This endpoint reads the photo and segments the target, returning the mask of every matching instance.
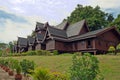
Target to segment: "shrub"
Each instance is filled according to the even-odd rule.
[[[57,50],[53,50],[53,53],[54,55],[58,55],[59,54]]]
[[[76,56],[81,56],[83,54],[80,52],[75,52],[74,54],[78,55]]]
[[[38,55],[43,55],[43,54],[42,50],[37,50],[36,53]]]
[[[32,55],[36,55],[36,51],[29,51],[27,52],[26,53],[26,54],[32,56]]]
[[[42,68],[36,68],[33,72],[31,76],[32,76],[34,80],[52,80],[51,77],[50,71],[48,69]]]
[[[17,66],[16,64],[16,72],[17,74],[21,74],[22,70],[21,66],[20,65],[19,63]]]
[[[15,59],[11,58],[7,58],[9,59],[5,59],[8,61],[8,65],[12,70],[16,69],[19,64],[19,61]]]
[[[114,46],[110,46],[108,50],[109,52],[109,54],[115,54],[115,47]]]
[[[2,55],[2,50],[0,50],[0,58]]]
[[[29,53],[26,52],[22,53],[22,56],[27,56],[28,54]]]
[[[89,80],[87,79],[91,80],[94,80],[97,76],[99,72],[98,62],[99,64],[99,62],[95,56],[94,58],[94,56],[87,53],[85,53],[82,57],[78,58],[77,58],[75,54],[73,57],[73,63],[71,67],[70,68],[70,76],[71,74],[70,79],[73,80]]]
[[[58,72],[52,72],[53,77],[52,80],[70,80],[68,76],[65,74]]]
[[[28,74],[29,72],[30,74],[29,70],[34,70],[35,64],[33,61],[28,61],[30,60],[23,59],[20,63],[20,64],[22,68],[23,73],[24,71],[24,75]]]
[[[46,55],[47,56],[51,55],[50,51],[42,50],[37,50],[36,53],[38,55]]]

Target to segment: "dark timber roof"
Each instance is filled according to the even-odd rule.
[[[36,30],[44,29],[44,24],[39,22],[36,22]]]
[[[27,46],[27,39],[26,38],[18,37],[18,45],[21,46]]]
[[[107,30],[110,30],[114,28],[115,27],[109,27],[105,28],[93,31],[89,32],[86,33],[76,37],[69,38],[70,41],[80,40],[88,38],[95,37],[99,34]]]
[[[44,35],[39,33],[37,33],[36,36],[40,42],[41,41],[44,39]]]
[[[85,20],[81,20],[83,21],[80,21],[76,23],[69,26],[68,27],[66,31],[68,37],[70,37],[78,35],[83,26],[85,22]]]
[[[68,22],[67,21],[63,21],[63,22],[56,26],[54,27],[62,30],[64,30],[67,26]]]
[[[64,37],[62,38],[67,38],[67,35],[65,30],[63,30],[52,27],[49,26],[48,29],[49,33],[53,36]]]
[[[35,38],[29,36],[27,39],[28,39],[29,44],[33,44],[35,40]]]

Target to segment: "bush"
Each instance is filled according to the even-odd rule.
[[[53,77],[52,80],[70,80],[68,76],[65,74],[58,72],[52,72]]]
[[[23,59],[20,63],[20,64],[22,68],[23,73],[24,71],[24,75],[29,74],[27,73],[31,73],[28,71],[33,70],[34,70],[35,64],[33,61],[28,61],[30,60]]]
[[[18,62],[18,65],[16,65],[16,72],[17,74],[21,74],[22,70],[22,68]]]
[[[36,53],[38,55],[43,55],[43,51],[41,50],[37,50]]]
[[[58,55],[59,54],[57,50],[53,50],[53,53],[54,55]]]
[[[80,52],[75,52],[74,54],[78,55],[76,56],[81,56],[83,54]]]
[[[0,58],[2,55],[2,50],[0,50]]]
[[[70,68],[70,73],[71,77],[70,75],[71,80],[94,80],[97,76],[99,72],[98,62],[99,64],[99,62],[95,56],[94,58],[94,56],[87,53],[85,53],[81,58],[77,58],[75,54],[73,57],[73,63],[71,67]]]
[[[29,56],[36,55],[36,51],[30,51],[26,52],[26,55],[31,55]]]
[[[52,80],[51,77],[50,71],[48,69],[42,68],[36,68],[33,72],[31,76],[32,76],[34,80]]]
[[[114,46],[110,46],[108,50],[109,52],[109,54],[115,54],[115,47]]]
[[[9,58],[9,66],[12,70],[16,69],[17,64],[18,66],[19,61],[12,58]]]
[[[36,53],[38,55],[43,55],[50,56],[51,55],[50,51],[42,50],[37,50]]]

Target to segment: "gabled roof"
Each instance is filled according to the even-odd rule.
[[[44,39],[44,35],[39,33],[38,34],[37,32],[36,37],[39,41],[42,41]]]
[[[65,30],[68,25],[68,22],[67,21],[63,21],[63,22],[56,26],[54,27],[62,30]]]
[[[47,29],[51,36],[55,36],[60,37],[67,38],[67,35],[65,30],[58,29],[53,27],[49,26]]]
[[[18,37],[18,45],[21,46],[27,46],[27,39],[26,38]]]
[[[36,22],[36,28],[41,29],[45,28],[44,27],[44,24],[39,22]]]
[[[31,44],[33,44],[35,40],[36,39],[30,36],[26,39],[28,39],[28,43]]]
[[[86,33],[79,36],[73,37],[68,39],[71,41],[80,40],[88,38],[96,37],[101,34],[112,29],[115,29],[115,27],[108,27],[106,28],[105,28],[93,31],[89,32]],[[118,34],[119,34],[119,33],[118,32]]]
[[[79,35],[80,32],[83,26],[84,26],[85,20],[81,20],[83,21],[80,21],[76,23],[69,26],[68,27],[66,31],[68,37],[70,37],[74,36]]]

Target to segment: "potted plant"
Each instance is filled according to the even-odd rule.
[[[33,61],[28,61],[30,60],[23,59],[20,63],[20,64],[22,68],[22,71],[24,74],[25,77],[27,74],[30,74],[30,70],[34,70],[35,64]]]
[[[22,80],[22,76],[21,72],[22,70],[20,64],[16,66],[16,71],[15,80]]]

